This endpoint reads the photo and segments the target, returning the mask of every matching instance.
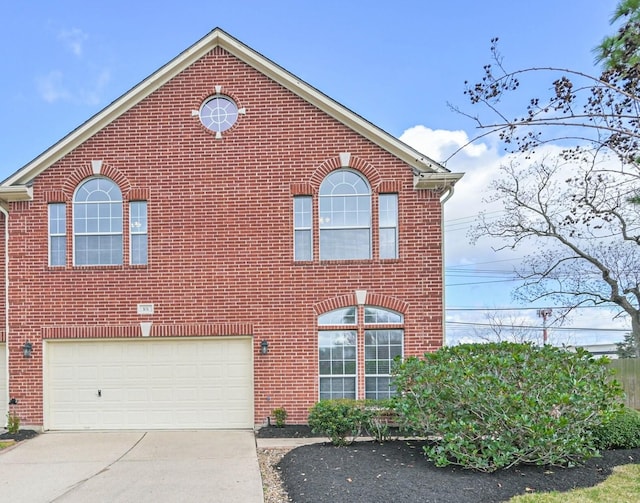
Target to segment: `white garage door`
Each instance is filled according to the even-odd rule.
[[[162,429],[193,428],[253,428],[253,393],[252,346],[250,338],[230,338],[200,339],[153,339],[49,342],[46,347],[45,392],[45,429]]]
[[[7,385],[6,378],[7,380],[6,365],[6,343],[0,343],[0,427],[5,426],[7,421],[8,404]]]

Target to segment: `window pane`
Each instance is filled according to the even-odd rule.
[[[384,377],[366,377],[365,382],[366,398],[376,400],[387,399],[393,396],[396,392],[395,388],[390,386],[390,378]]]
[[[319,350],[320,399],[355,398],[356,392],[356,382],[355,378],[356,372],[356,331],[323,331],[318,333]]]
[[[384,324],[403,323],[403,315],[397,312],[387,309],[370,306],[365,306],[365,324]]]
[[[135,201],[130,203],[130,221],[131,231],[134,233],[147,233],[147,201]]]
[[[380,245],[379,243],[380,250],[380,259],[393,259],[398,258],[397,245],[397,234],[395,228],[391,229],[382,229],[381,227],[379,236],[380,238]]]
[[[397,227],[398,216],[397,207],[397,194],[381,194],[379,197],[379,219],[381,227]]]
[[[349,170],[338,170],[328,175],[323,181],[320,188],[319,203],[320,253],[322,260],[340,260],[367,259],[371,258],[371,193],[369,187],[363,177]]]
[[[320,237],[320,252],[322,260],[344,260],[367,259],[371,258],[370,241],[370,233],[369,229],[351,229],[349,230],[321,230]]]
[[[312,198],[309,196],[296,196],[294,199],[294,224],[295,228],[311,228],[312,212]]]
[[[402,356],[402,348],[403,330],[365,330],[365,376],[366,398],[375,399],[389,398],[396,392],[388,386],[391,380],[390,374],[392,369],[394,356]],[[383,312],[387,311],[372,307],[369,316],[379,310]],[[388,313],[397,314],[389,310]]]
[[[75,261],[76,265],[122,265],[122,236],[76,236],[75,257]]]
[[[355,377],[351,378],[320,378],[320,400],[331,399],[336,399],[347,398],[354,399],[356,398],[355,389]]]
[[[133,265],[145,265],[148,263],[147,244],[147,235],[143,234],[141,235],[132,235],[130,244],[131,248],[131,259],[130,263]]]
[[[49,219],[48,225],[49,231],[49,266],[64,266],[66,263],[66,203],[52,203],[48,205]]]
[[[50,238],[50,266],[62,266],[66,265],[66,236],[56,236]]]
[[[356,362],[351,360],[345,360],[343,373],[346,374],[354,374],[355,376],[356,370]]]
[[[134,201],[129,204],[130,218],[130,263],[133,265],[146,265],[148,262],[148,239],[147,230],[148,226],[147,217],[147,201]]]
[[[355,347],[351,346],[345,346],[343,349],[343,354],[345,359],[350,359],[355,360],[356,356],[356,352]]]
[[[301,261],[305,261],[312,260],[312,198],[309,196],[296,196],[294,199],[294,260]]]
[[[379,237],[380,259],[391,259],[398,258],[398,203],[397,194],[381,194],[378,199],[379,203]]]
[[[299,261],[307,261],[312,260],[312,234],[310,230],[296,230],[294,234],[294,260]]]
[[[78,189],[74,197],[73,212],[74,246],[74,264],[79,265],[121,265],[123,260],[122,255],[123,251],[122,244],[123,219],[122,196],[119,187],[111,180],[104,178],[92,178],[83,183]]]
[[[356,324],[356,307],[349,307],[331,311],[323,314],[318,317],[318,325],[352,325]]]

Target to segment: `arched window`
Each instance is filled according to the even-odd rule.
[[[365,259],[371,258],[371,191],[365,179],[354,171],[344,169],[331,172],[322,182],[319,193],[319,210],[320,260],[342,260]]]
[[[89,179],[80,185],[76,191],[73,201],[73,219],[74,265],[121,265],[123,261],[123,209],[122,194],[117,184],[111,180],[103,177],[95,177]]]
[[[361,308],[353,306],[331,311],[318,315],[319,400],[343,398],[363,398],[358,395],[358,390],[364,383],[364,399],[386,399],[396,393],[391,383],[391,372],[394,359],[403,356],[404,332],[404,318],[402,314],[395,311],[376,306],[365,306]],[[358,360],[364,363],[364,376],[358,372]],[[364,337],[364,345],[358,343],[359,337]]]

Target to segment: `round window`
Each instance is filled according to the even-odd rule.
[[[200,109],[199,116],[201,122],[206,128],[217,133],[225,131],[232,127],[235,123],[238,117],[238,108],[234,101],[227,96],[219,95],[215,95],[204,102]]]

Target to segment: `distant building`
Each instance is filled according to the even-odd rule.
[[[618,359],[617,348],[617,343],[610,343],[608,344],[592,344],[582,345],[568,346],[567,349],[575,352],[577,347],[581,347],[582,348],[590,353],[595,356],[606,356],[612,359]]]

